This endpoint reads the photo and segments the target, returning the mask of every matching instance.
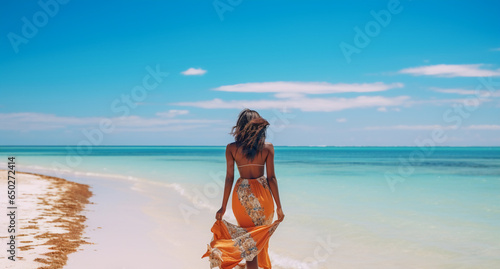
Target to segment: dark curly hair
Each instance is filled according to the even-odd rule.
[[[263,149],[265,141],[267,127],[270,125],[269,122],[260,116],[255,110],[245,109],[240,112],[236,125],[232,127],[232,130],[230,134],[234,136],[237,147],[242,149],[244,156],[251,161],[255,158],[256,154]]]

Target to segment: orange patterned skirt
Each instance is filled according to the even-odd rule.
[[[235,185],[232,196],[232,209],[239,225],[231,224],[224,220],[220,221],[216,221],[211,230],[213,234],[213,238],[206,253],[202,257],[209,257],[211,268],[231,269],[239,265],[245,269],[245,261],[251,261],[258,255],[258,268],[271,269],[271,266],[268,254],[268,243],[271,236],[279,224],[278,220],[272,223],[274,212],[274,204],[271,192],[265,176],[254,179],[247,179],[239,178]]]

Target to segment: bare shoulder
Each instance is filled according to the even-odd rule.
[[[226,151],[230,151],[233,154],[237,152],[238,147],[236,143],[237,142],[234,142],[227,144],[226,149]]]
[[[264,147],[264,149],[270,152],[270,153],[274,153],[274,148],[273,144],[269,142],[265,142]]]
[[[233,143],[229,143],[226,147],[226,151],[227,150],[233,151],[235,149],[236,145],[236,144],[235,142],[231,142]]]
[[[270,142],[265,142],[264,145],[265,148],[274,148],[273,144]]]
[[[234,158],[234,154],[236,146],[234,142],[233,143],[229,143],[226,147],[226,157],[232,156],[230,157]]]

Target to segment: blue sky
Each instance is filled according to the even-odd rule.
[[[107,145],[223,145],[233,140],[228,134],[240,110],[246,107],[254,109],[271,122],[268,139],[276,145],[387,146],[414,146],[426,142],[439,146],[500,145],[500,3],[496,1],[228,1],[52,1],[29,2],[4,1],[1,11],[0,74],[0,145],[74,145],[80,143]]]

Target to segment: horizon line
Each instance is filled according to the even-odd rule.
[[[333,147],[404,147],[421,148],[420,146],[394,145],[346,145],[342,146],[328,145],[273,145],[276,147],[312,147],[316,148]],[[93,145],[90,147],[224,147],[228,145]],[[49,147],[76,147],[80,145],[0,145],[0,147],[44,147],[42,146]],[[440,146],[432,146],[436,148],[447,147],[500,147],[500,145],[491,145],[487,146],[483,145],[451,146]]]

